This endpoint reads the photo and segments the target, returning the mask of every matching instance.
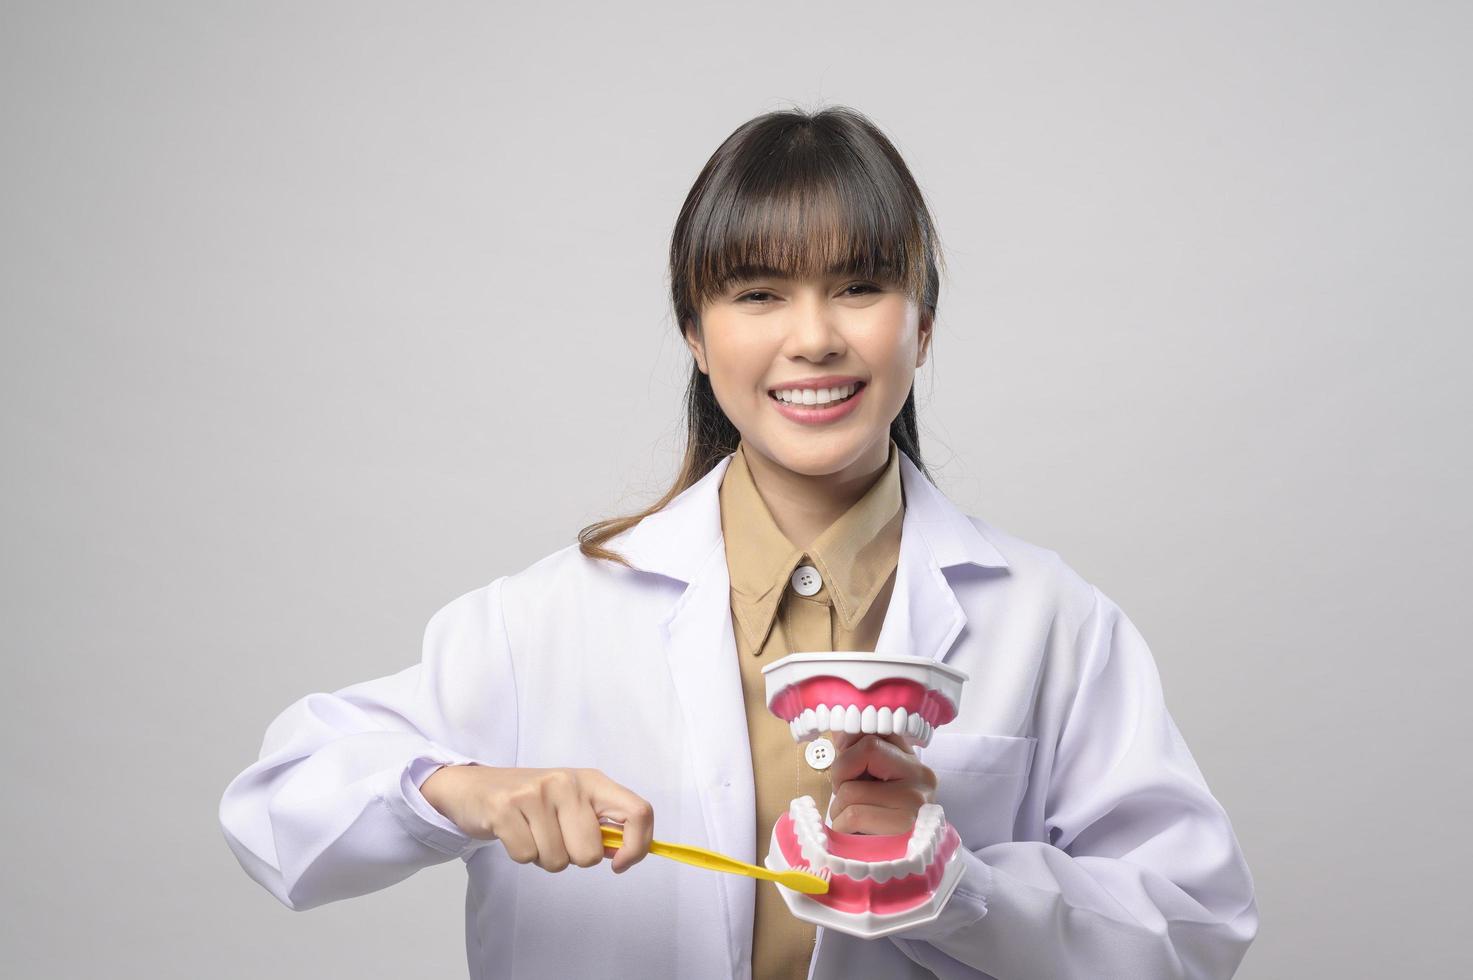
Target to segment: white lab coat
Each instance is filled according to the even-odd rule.
[[[396,674],[301,698],[270,723],[258,760],[229,783],[218,810],[227,841],[247,873],[290,909],[306,909],[387,887],[422,868],[459,857],[467,866],[466,943],[472,980],[512,977],[749,978],[754,889],[777,886],[650,856],[617,877],[607,863],[555,873],[510,860],[497,842],[469,838],[426,803],[416,787],[440,763],[597,768],[653,803],[656,838],[707,847],[755,863],[757,844],[753,776],[733,630],[717,490],[730,456],[664,508],[611,542],[639,571],[585,558],[574,544],[447,603],[426,627],[421,661]],[[936,658],[969,673],[957,716],[918,754],[938,775],[937,800],[962,837],[965,871],[938,921],[874,941],[819,927],[810,978],[1106,978],[1229,977],[1258,931],[1252,879],[1226,812],[1213,797],[1169,713],[1148,645],[1122,610],[1050,551],[1015,538],[959,510],[901,454],[905,507],[897,577],[876,651]]]

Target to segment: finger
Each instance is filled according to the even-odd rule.
[[[609,851],[602,843],[602,832],[597,817],[588,801],[580,794],[557,808],[557,815],[564,845],[570,862],[579,867],[592,867],[602,862]]]
[[[652,805],[645,799],[598,771],[591,773],[590,798],[597,818],[608,818],[622,823],[622,845],[614,852],[612,869],[618,875],[647,856],[653,838],[654,814]]]
[[[877,780],[909,778],[919,775],[919,760],[914,754],[908,753],[886,737],[871,733],[860,736],[851,744],[837,752],[834,763],[830,767],[831,780],[836,785],[844,781],[860,778],[865,772]]]
[[[912,815],[912,820],[922,805],[931,801],[931,792],[926,786],[911,780],[876,781],[850,780],[840,785],[833,796],[833,811],[836,815],[846,806],[858,804],[880,806],[903,811]]]
[[[882,737],[887,741],[908,754],[915,755],[914,747],[908,738],[902,735],[893,733]]]
[[[876,736],[868,744],[869,755],[866,760],[866,770],[880,780],[909,779],[918,777],[924,767],[917,756],[912,752],[883,737]]]
[[[833,830],[843,833],[857,833],[879,835],[908,834],[914,829],[915,813],[869,804],[851,804],[835,815],[831,825]]]
[[[842,782],[856,778],[864,771],[865,763],[862,747],[859,743],[859,736],[851,735],[848,739],[837,742],[834,760],[826,771],[832,785],[837,786]]]
[[[569,862],[557,813],[559,800],[565,798],[571,781],[571,775],[563,771],[554,770],[546,774],[538,783],[539,795],[525,810],[538,853],[537,864],[549,872],[561,872]]]
[[[534,862],[538,852],[526,816],[520,809],[509,808],[508,812],[496,823],[496,834],[509,858],[518,863],[525,864]]]
[[[851,733],[844,731],[831,732],[836,749],[841,750],[851,745],[863,737],[871,736],[887,741],[908,753],[914,754],[914,750],[906,736],[894,732],[882,735],[878,733]]]

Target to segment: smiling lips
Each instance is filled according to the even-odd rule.
[[[846,416],[856,409],[868,388],[868,384],[861,384],[851,396],[839,402],[832,402],[822,406],[790,403],[771,395],[767,396],[778,412],[791,420],[804,423],[827,423]]]

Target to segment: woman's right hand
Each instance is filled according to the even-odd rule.
[[[613,857],[613,873],[620,873],[647,856],[653,837],[654,811],[650,803],[594,768],[506,768],[477,765],[447,765],[433,772],[420,786],[420,792],[431,805],[469,836],[480,839],[500,839],[508,855],[517,863],[534,863],[551,872],[562,871],[569,863],[591,868],[609,855]],[[623,823],[623,844],[617,850],[603,846],[599,821],[603,816]]]

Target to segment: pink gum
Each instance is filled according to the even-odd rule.
[[[772,700],[770,710],[785,721],[790,721],[808,708],[817,708],[820,704],[829,706],[857,704],[862,709],[867,706],[896,708],[903,707],[908,714],[918,714],[934,728],[943,725],[956,718],[956,708],[949,699],[917,682],[903,679],[891,679],[878,682],[861,691],[847,681],[830,675],[810,678],[782,690]]]

